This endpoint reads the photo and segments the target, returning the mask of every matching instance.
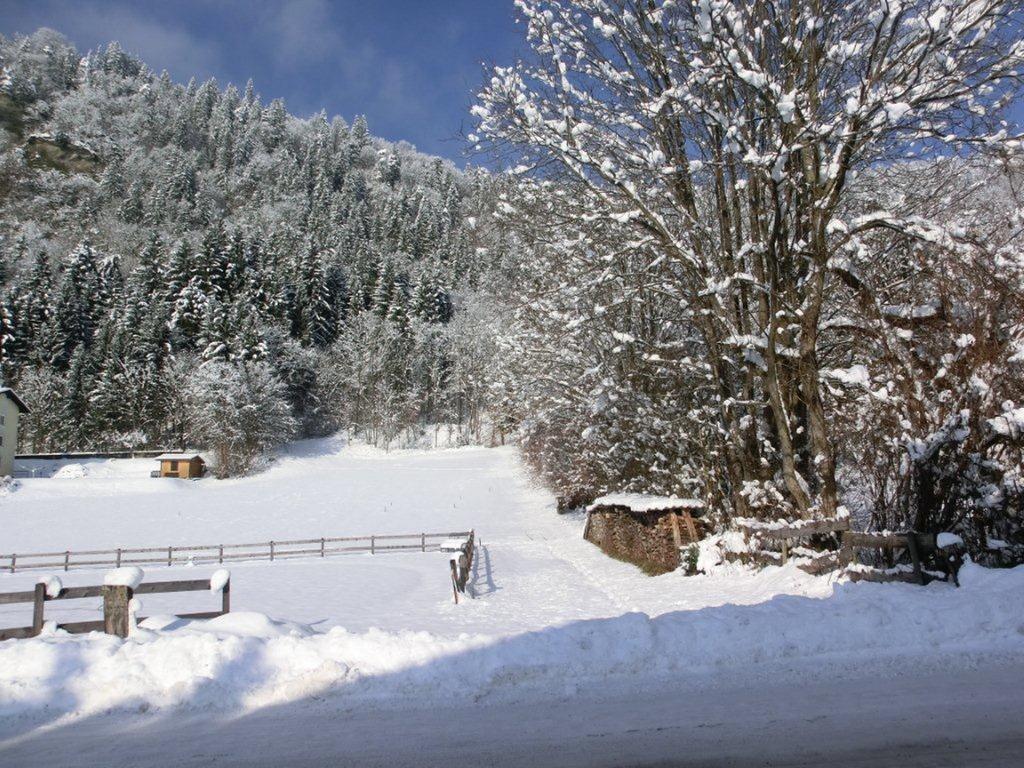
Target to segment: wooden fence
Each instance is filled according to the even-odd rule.
[[[155,565],[222,564],[226,562],[267,559],[271,561],[295,557],[324,557],[335,554],[380,553],[407,551],[440,551],[440,539],[471,537],[471,532],[370,535],[355,537],[334,537],[236,544],[126,548],[112,549],[0,554],[0,566],[11,573],[32,569],[68,570],[81,567],[120,567],[124,565]]]
[[[31,626],[5,629],[0,629],[0,641],[37,636],[43,629],[45,604],[52,601],[103,597],[104,620],[60,623],[57,627],[70,633],[84,633],[94,631],[102,631],[122,637],[127,637],[130,621],[129,603],[134,595],[198,591],[209,591],[211,587],[210,579],[143,583],[134,588],[123,586],[97,586],[63,587],[56,596],[47,595],[45,584],[37,584],[33,591],[6,593],[0,593],[0,604],[33,603],[33,617]],[[221,589],[221,610],[178,614],[179,619],[207,619],[226,614],[230,611],[230,578]],[[135,617],[138,622],[144,621],[146,617]]]
[[[172,449],[152,449],[105,451],[77,452],[23,453],[15,454],[15,460],[70,460],[103,459],[153,458],[165,453],[181,453],[184,449]]]
[[[459,594],[465,594],[474,558],[475,544],[475,532],[470,530],[466,542],[457,558],[452,558],[450,562],[454,599],[457,605],[459,601]]]
[[[813,575],[818,575],[840,567],[839,552],[832,550],[809,552],[799,549],[799,542],[804,539],[816,536],[829,535],[840,537],[848,531],[850,526],[848,518],[833,520],[809,521],[779,528],[765,528],[750,526],[740,526],[748,542],[755,539],[764,543],[771,543],[779,547],[779,551],[761,548],[752,548],[751,551],[737,553],[729,552],[725,554],[726,560],[762,566],[786,564],[792,556],[800,556],[804,559],[797,567]]]
[[[910,568],[879,569],[875,568],[849,568],[850,581],[862,581],[883,582],[900,581],[925,585],[937,579],[951,581],[959,587],[958,572],[963,561],[962,552],[955,547],[947,549],[938,546],[936,534],[909,532],[887,533],[867,533],[847,531],[842,534],[842,546],[838,559],[846,567],[856,564],[856,553],[857,549],[888,550],[892,551],[903,549],[909,553],[911,560]]]

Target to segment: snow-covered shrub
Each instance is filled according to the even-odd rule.
[[[289,440],[294,434],[296,426],[286,399],[284,387],[271,367],[265,363],[233,363],[211,362],[199,368],[187,383],[184,395],[186,430],[188,442],[212,450],[216,458],[214,470],[221,477],[242,474],[254,468],[267,451]]]

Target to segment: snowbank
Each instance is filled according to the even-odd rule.
[[[800,666],[817,677],[884,663],[965,666],[982,657],[1024,659],[1024,567],[999,572],[968,564],[961,572],[961,590],[940,583],[925,588],[900,584],[840,584],[826,600],[784,595],[760,604],[673,612],[654,618],[638,613],[582,621],[504,637],[465,634],[447,638],[424,632],[350,632],[338,626],[324,633],[250,613],[231,614],[204,623],[152,618],[126,641],[98,634],[83,636],[52,635],[0,643],[0,718],[37,712],[78,716],[117,710],[148,711],[169,708],[245,710],[312,697],[334,696],[375,701],[398,707],[442,699],[494,697],[511,700],[563,695],[577,684],[631,679],[634,685],[725,672],[760,676]]]
[[[86,477],[89,474],[87,468],[82,464],[78,463],[64,464],[52,474],[52,479],[77,479]]]

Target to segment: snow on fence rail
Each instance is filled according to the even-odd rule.
[[[225,570],[208,579],[126,584],[108,584],[97,586],[63,587],[57,580],[55,592],[42,582],[36,585],[33,591],[0,593],[0,604],[33,603],[33,620],[31,626],[0,629],[0,641],[32,637],[41,633],[44,625],[44,608],[45,602],[103,597],[104,620],[60,623],[55,626],[70,633],[82,633],[101,631],[123,637],[127,636],[130,623],[130,603],[134,595],[200,591],[219,591],[221,595],[221,610],[176,614],[181,619],[208,619],[230,613],[230,577]],[[145,617],[138,616],[136,622],[144,621]]]
[[[351,537],[330,537],[237,544],[124,548],[113,549],[0,554],[0,565],[11,573],[32,569],[60,569],[67,571],[74,567],[120,567],[124,565],[182,565],[266,559],[273,560],[294,557],[325,556],[332,554],[380,553],[402,551],[440,551],[442,540],[454,538],[469,539],[472,531],[460,532],[374,535]]]

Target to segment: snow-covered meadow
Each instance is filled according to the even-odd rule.
[[[112,712],[199,710],[235,714],[288,702],[325,700],[393,707],[440,700],[518,701],[571,694],[579,685],[705,682],[720,674],[763,679],[795,667],[820,678],[865,668],[900,669],[909,664],[956,666],[1024,661],[1024,569],[991,572],[969,564],[962,574],[963,588],[837,583],[833,577],[810,577],[791,566],[754,572],[735,566],[712,567],[711,551],[702,554],[709,575],[648,577],[632,566],[612,560],[581,538],[582,517],[555,515],[553,498],[531,483],[512,448],[384,452],[331,439],[294,444],[265,474],[232,481],[151,479],[149,460],[86,462],[75,477],[27,480],[0,503],[4,551],[248,541],[339,535],[476,529],[480,543],[470,585],[473,599],[453,604],[445,554],[433,553],[358,555],[232,565],[232,614],[211,621],[176,622],[166,614],[214,608],[215,597],[204,593],[146,596],[141,612],[150,617],[126,643],[108,636],[48,634],[35,639],[0,643],[0,737],[23,735],[42,722]],[[47,618],[99,618],[97,601],[47,605]],[[217,567],[150,567],[146,580],[209,577]],[[39,571],[0,575],[0,592],[29,588],[40,576]],[[103,570],[59,573],[65,585],[102,583]],[[27,624],[30,608],[19,604],[0,610],[0,625]]]

